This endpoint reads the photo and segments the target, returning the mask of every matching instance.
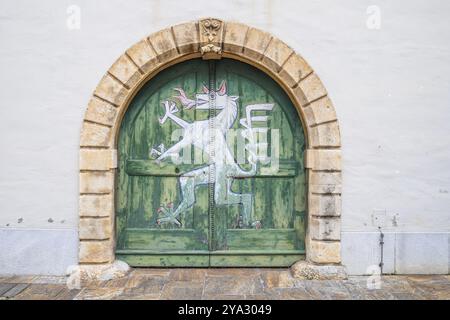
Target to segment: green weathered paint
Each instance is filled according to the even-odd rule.
[[[174,177],[178,177],[186,173],[191,170],[192,166],[184,164],[175,165],[170,163],[163,162],[157,163],[153,160],[126,160],[125,172],[130,176],[151,176]],[[279,162],[279,170],[275,172],[272,172],[268,170],[262,170],[259,168],[253,177],[257,178],[270,177],[296,177],[298,173],[298,162],[290,160],[285,160]]]
[[[116,208],[117,256],[134,266],[287,266],[304,257],[305,218],[306,206],[306,178],[303,160],[305,141],[301,125],[294,107],[288,97],[276,83],[262,72],[248,65],[228,59],[206,62],[199,59],[182,63],[163,71],[146,84],[132,101],[122,123],[118,144],[119,158]],[[212,182],[199,185],[193,184],[189,191],[195,198],[194,204],[176,212],[177,208],[186,197],[181,194],[179,178],[198,169],[210,176],[209,154],[195,147],[185,148],[180,153],[181,159],[196,158],[196,162],[174,164],[167,159],[158,162],[149,154],[152,149],[159,150],[162,154],[184,137],[171,137],[174,130],[179,128],[174,120],[160,121],[165,115],[165,107],[169,108],[171,103],[161,104],[166,101],[176,101],[174,88],[181,88],[190,100],[203,90],[203,85],[219,88],[225,79],[228,96],[237,96],[237,118],[231,129],[244,129],[239,119],[246,118],[246,106],[257,104],[274,105],[271,111],[254,111],[255,116],[267,115],[269,154],[279,154],[279,167],[277,171],[269,170],[271,165],[258,163],[254,175],[238,175],[228,178],[217,176]],[[186,109],[178,102],[176,116],[188,123],[210,119],[221,111],[196,108]],[[224,200],[215,199],[214,190],[221,181],[229,181],[231,193],[226,191]],[[230,150],[235,159],[248,159],[250,154],[229,143]],[[233,164],[222,172],[247,172],[253,168],[248,162],[234,169]],[[244,199],[229,200],[233,194],[250,194],[247,210],[242,204]],[[238,131],[231,131],[228,138],[241,139]],[[274,148],[272,139],[279,139],[279,149]],[[158,149],[161,144],[165,145],[165,150]],[[255,122],[254,128],[263,126]]]

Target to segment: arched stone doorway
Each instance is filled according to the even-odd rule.
[[[109,69],[95,90],[85,114],[80,143],[80,213],[79,234],[80,240],[79,263],[83,265],[107,265],[115,261],[114,204],[115,174],[117,163],[117,141],[122,120],[131,101],[143,85],[164,69],[181,62],[196,58],[209,59],[227,58],[241,61],[259,69],[268,75],[280,85],[292,101],[302,122],[306,139],[305,166],[307,170],[308,199],[307,204],[306,261],[316,264],[340,264],[341,166],[340,133],[335,111],[320,80],[303,58],[281,41],[267,33],[242,24],[210,18],[170,27],[151,35],[129,48]]]

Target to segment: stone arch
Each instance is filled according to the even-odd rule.
[[[341,166],[341,147],[339,127],[334,107],[320,79],[304,59],[283,42],[266,32],[235,22],[224,22],[218,19],[208,18],[173,26],[150,35],[134,45],[118,58],[102,78],[89,102],[83,121],[80,144],[79,263],[83,265],[108,265],[114,261],[114,190],[116,161],[116,142],[122,118],[132,98],[146,82],[163,69],[180,62],[194,58],[217,59],[224,57],[235,59],[248,63],[262,70],[279,83],[289,96],[296,108],[303,125],[307,142],[305,166],[308,171],[308,224],[306,238],[306,260],[315,264],[340,264]]]

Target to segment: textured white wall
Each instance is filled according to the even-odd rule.
[[[341,128],[344,161],[343,216],[343,232],[367,232],[375,230],[371,216],[374,209],[386,210],[388,231],[427,232],[450,232],[450,46],[450,1],[390,1],[372,0],[320,1],[278,0],[242,1],[109,0],[0,1],[0,148],[0,228],[8,230],[64,229],[75,234],[77,226],[78,192],[78,148],[81,123],[88,99],[104,73],[119,55],[142,37],[167,26],[207,16],[239,21],[268,31],[283,40],[304,56],[322,79],[336,107]],[[75,4],[81,8],[81,30],[70,30],[66,27],[67,7]],[[381,29],[368,30],[366,9],[370,5],[378,5],[381,11]],[[11,250],[10,243],[6,249],[0,239],[0,261],[4,250]],[[72,250],[76,251],[76,237],[71,237],[73,243]],[[391,220],[395,214],[397,222],[395,227]]]

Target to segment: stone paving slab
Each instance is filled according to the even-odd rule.
[[[257,268],[253,269],[238,268],[224,269],[207,269],[203,268],[187,269],[169,269],[143,268],[132,270],[128,276],[110,281],[85,283],[79,288],[68,288],[65,277],[37,276],[15,277],[0,277],[0,299],[35,300],[53,300],[116,299],[120,300],[135,299],[155,300],[166,299],[175,299],[268,300],[280,299],[295,300],[335,299],[344,300],[350,299],[407,300],[439,299],[450,300],[450,275],[414,275],[396,276],[388,275],[381,277],[381,289],[369,289],[367,285],[369,278],[364,276],[352,276],[345,280],[302,280],[293,278],[289,270]]]
[[[4,293],[3,292],[2,297],[9,299],[14,297],[19,294],[26,289],[29,285],[25,283],[20,283],[16,284],[10,289]]]
[[[1,296],[5,293],[7,292],[15,286],[17,284],[11,283],[0,283],[0,296]]]

